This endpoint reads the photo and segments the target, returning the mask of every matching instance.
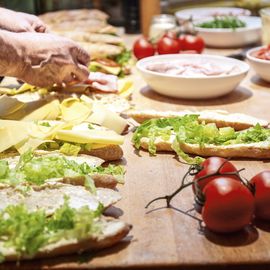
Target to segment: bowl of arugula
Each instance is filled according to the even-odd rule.
[[[260,41],[261,33],[261,18],[254,16],[216,16],[212,17],[209,17],[198,20],[194,20],[193,22],[195,29],[202,38],[204,39],[205,43],[208,47],[225,48],[230,48],[241,47],[256,43]]]

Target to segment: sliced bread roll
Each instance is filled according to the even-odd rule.
[[[144,110],[140,110],[136,111],[131,111],[127,112],[127,115],[132,118],[139,123],[141,123],[147,120],[154,118],[169,118],[182,116],[190,114],[195,114],[199,115],[198,119],[200,122],[211,123],[215,123],[219,127],[225,127],[229,126],[234,128],[236,130],[243,130],[256,125],[257,123],[264,127],[268,126],[269,122],[263,119],[261,119],[248,115],[240,113],[230,113],[226,111],[220,110],[216,110],[190,111],[186,110],[182,111],[166,111]]]
[[[201,156],[218,156],[227,158],[234,157],[238,157],[260,159],[266,159],[270,158],[270,142],[258,142],[256,143],[242,144],[222,145],[204,144],[204,146],[201,146],[198,144],[181,143],[180,148],[186,153],[193,154]],[[157,138],[155,141],[155,145],[158,151],[175,151],[172,149],[173,135],[170,140],[166,141],[161,138]],[[149,139],[145,137],[141,139],[141,147],[147,150],[149,145]]]
[[[102,226],[102,230],[100,234],[96,235],[94,234],[84,238],[80,239],[70,238],[72,239],[64,239],[55,243],[47,245],[43,247],[36,253],[34,257],[23,255],[19,258],[14,248],[10,248],[6,247],[0,241],[0,249],[6,261],[27,260],[38,258],[45,258],[71,254],[76,253],[81,253],[87,251],[93,251],[98,250],[112,246],[119,242],[128,234],[132,226],[122,221],[111,218],[105,217],[101,217]]]

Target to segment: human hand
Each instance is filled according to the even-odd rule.
[[[0,29],[1,29],[13,32],[38,32],[42,33],[47,31],[47,27],[38,17],[34,15],[21,12],[16,12],[8,9],[2,8],[0,8]]]
[[[13,68],[16,77],[32,85],[43,87],[49,87],[55,85],[59,85],[77,83],[85,81],[89,77],[88,65],[90,58],[87,52],[73,41],[68,39],[51,34],[43,33],[44,34],[36,33],[22,33],[18,34],[13,34],[15,37],[15,43],[14,47],[17,49],[18,61],[18,65],[15,69]]]

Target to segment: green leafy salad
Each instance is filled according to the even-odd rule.
[[[78,240],[86,238],[92,235],[98,236],[102,230],[102,223],[99,218],[102,213],[102,207],[95,211],[92,211],[86,206],[76,210],[68,206],[68,198],[66,198],[64,203],[51,217],[46,217],[44,209],[33,212],[29,212],[24,205],[11,205],[1,212],[0,213],[0,252],[1,260],[3,261],[7,252],[4,251],[11,249],[15,251],[19,260],[22,255],[26,255],[30,257],[34,256],[39,250],[48,245],[56,243],[61,240],[78,239]]]
[[[73,160],[69,160],[63,156],[54,155],[35,157],[32,152],[27,152],[21,156],[19,161],[15,168],[10,168],[9,160],[0,160],[0,183],[5,183],[15,185],[19,183],[26,182],[39,185],[44,184],[47,179],[56,178],[67,177],[86,176],[90,176],[96,174],[107,174],[115,176],[119,182],[123,182],[124,175],[125,171],[123,167],[119,165],[110,165],[106,167],[98,166],[94,167],[90,167],[86,162],[79,164]]]
[[[173,140],[172,143],[172,147],[180,157],[189,162],[196,162],[200,163],[202,159],[198,157],[194,160],[181,150],[181,143],[198,144],[203,148],[205,144],[220,145],[245,144],[268,141],[270,142],[270,129],[263,128],[258,124],[255,126],[242,131],[236,131],[231,127],[218,128],[214,123],[205,124],[198,121],[199,116],[194,114],[195,115],[186,115],[181,117],[154,119],[148,120],[138,127],[133,136],[133,142],[136,148],[139,149],[141,145],[141,139],[146,137],[149,141],[148,146],[148,150],[152,155],[156,155],[156,147],[155,142],[158,137],[165,141]]]
[[[206,21],[196,25],[198,27],[204,28],[219,29],[234,29],[232,30],[239,28],[246,27],[246,23],[238,18],[234,16],[217,16],[212,19],[213,20]]]

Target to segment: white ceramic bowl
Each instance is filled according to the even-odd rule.
[[[155,91],[163,95],[180,98],[193,99],[204,99],[218,97],[227,94],[236,88],[237,86],[246,75],[249,69],[249,65],[242,61],[226,57],[213,55],[195,54],[172,54],[170,55],[161,55],[153,56],[142,59],[137,62],[137,68],[148,85]],[[238,66],[238,70],[230,74],[203,77],[201,76],[192,76],[194,77],[179,75],[172,75],[151,71],[146,68],[151,64],[158,63],[168,63],[178,60],[182,60],[186,62],[196,63],[197,62],[205,62],[212,63],[221,67],[230,69],[234,66]]]
[[[259,76],[266,81],[270,82],[270,60],[267,60],[259,59],[253,56],[253,53],[266,46],[261,46],[249,50],[246,55],[247,55],[248,62],[249,62],[252,67]]]
[[[239,16],[239,19],[245,22],[247,26],[233,30],[234,29],[220,29],[204,28],[195,26],[195,30],[199,32],[198,33],[204,40],[207,46],[212,47],[223,48],[227,48],[240,47],[260,41],[261,37],[261,21],[260,17],[252,16]],[[205,21],[213,20],[213,17],[210,17],[202,19],[193,21],[195,25],[199,24]]]
[[[206,17],[220,15],[244,16],[248,16],[252,13],[249,10],[240,8],[230,7],[205,7],[201,8],[194,8],[181,10],[176,12],[175,15],[180,22],[182,21],[180,20],[186,20],[192,17],[192,19],[200,19]]]

